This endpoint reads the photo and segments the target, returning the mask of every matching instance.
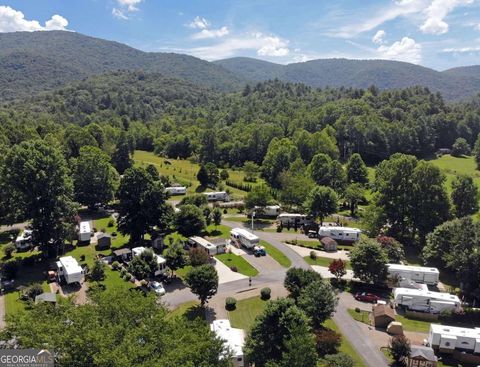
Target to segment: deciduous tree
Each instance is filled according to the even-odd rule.
[[[219,281],[217,272],[213,265],[208,264],[192,268],[187,274],[185,280],[186,283],[193,293],[197,295],[201,303],[201,306],[204,307],[207,300],[214,296],[217,292],[218,286]]]
[[[336,193],[331,188],[323,186],[317,186],[310,192],[304,204],[306,211],[311,215],[316,218],[320,218],[321,223],[323,223],[324,218],[329,215],[335,213],[338,209],[338,197]]]
[[[353,249],[350,254],[350,261],[355,278],[356,277],[365,282],[372,283],[381,283],[387,279],[387,267],[386,265],[388,261],[387,254],[375,240],[362,238],[358,244]]]
[[[475,184],[472,177],[464,175],[459,175],[461,176],[456,176],[452,182],[452,186],[451,199],[453,204],[455,217],[459,218],[476,213],[479,209],[479,195],[478,188]]]

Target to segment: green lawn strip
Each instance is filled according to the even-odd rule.
[[[226,254],[219,254],[214,257],[219,260],[223,263],[230,268],[236,266],[238,273],[251,277],[258,275],[258,270],[255,268],[246,260],[241,256],[236,255],[232,253]]]
[[[187,317],[187,319],[190,319],[198,317],[205,318],[205,316],[204,312],[200,309],[200,305],[198,301],[191,301],[180,305],[169,313],[167,316],[167,319],[171,319],[177,317]]]
[[[287,268],[291,266],[291,262],[290,259],[274,246],[269,243],[265,241],[261,240],[260,245],[264,246],[268,255],[272,257],[275,260],[282,266]]]
[[[341,345],[338,351],[346,354],[350,356],[354,361],[354,366],[357,367],[366,367],[363,360],[357,353],[346,337],[342,335],[342,338]],[[324,326],[333,330],[337,332],[337,333],[341,333],[338,327],[332,319],[329,319],[325,321]]]
[[[335,259],[330,258],[322,257],[317,256],[315,260],[310,257],[311,256],[307,256],[303,259],[310,265],[315,265],[325,267],[329,267],[330,263]],[[351,266],[349,261],[345,261],[346,263],[346,267],[348,270],[352,270]]]
[[[228,316],[232,327],[237,328],[243,329],[247,332],[250,330],[256,317],[261,313],[262,313],[267,303],[258,296],[238,301],[235,310],[231,311],[228,311]]]
[[[370,317],[370,313],[369,311],[361,310],[358,313],[356,310],[352,309],[347,309],[347,311],[354,320],[370,325],[370,320],[369,315]]]
[[[202,235],[209,237],[218,237],[226,239],[230,238],[230,232],[231,228],[224,225],[220,225],[216,226],[213,224],[209,226],[208,226],[204,234]]]

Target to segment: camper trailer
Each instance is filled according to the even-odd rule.
[[[187,192],[187,188],[185,187],[180,187],[174,186],[172,187],[166,187],[165,190],[168,193],[173,196],[174,195],[185,195]]]
[[[225,349],[226,350],[230,351],[231,354],[226,353],[231,359],[232,365],[235,367],[242,367],[245,365],[244,358],[243,347],[245,343],[245,334],[244,330],[240,329],[232,328],[228,319],[221,319],[217,320],[214,320],[210,326],[211,331],[215,332],[216,336],[220,339],[224,341]]]
[[[281,211],[281,209],[279,205],[271,205],[269,206],[256,206],[252,209],[250,211],[248,215],[250,218],[254,212],[255,213],[255,217],[264,218],[277,218]]]
[[[27,229],[26,228],[15,240],[15,246],[17,250],[24,250],[28,249],[32,247],[32,231]]]
[[[242,246],[248,249],[252,249],[260,243],[259,237],[258,237],[252,233],[244,229],[239,228],[235,228],[230,231],[231,237],[231,242],[238,247]]]
[[[78,240],[81,242],[85,242],[90,241],[91,236],[92,234],[92,230],[89,221],[81,221],[79,225]]]
[[[228,193],[224,191],[220,191],[222,192],[208,192],[204,193],[206,196],[208,201],[219,201],[228,202],[230,199]]]
[[[277,216],[277,223],[282,225],[283,226],[289,226],[294,227],[295,225],[298,227],[311,225],[315,223],[314,219],[308,216],[303,214],[293,213],[282,213]]]
[[[225,242],[219,243],[212,243],[209,241],[201,237],[196,236],[188,238],[188,242],[189,246],[193,248],[202,248],[211,256],[217,255],[218,254],[225,253],[226,249],[226,244]]]
[[[389,278],[393,279],[404,280],[410,280],[418,283],[422,283],[430,285],[434,285],[438,284],[439,280],[439,270],[436,268],[414,266],[410,266],[398,264],[387,264]]]
[[[76,259],[71,256],[65,256],[67,257],[62,257],[56,262],[57,268],[57,273],[60,279],[62,279],[68,284],[81,283],[84,279],[84,273],[82,267],[78,263]]]
[[[329,237],[341,244],[353,244],[360,240],[361,230],[356,228],[344,227],[339,227],[321,226],[318,233],[320,239],[325,237]]]
[[[461,352],[474,353],[480,353],[480,328],[468,328],[458,327],[436,324],[431,324],[427,342],[430,347],[443,353],[452,353],[455,349]]]
[[[164,274],[166,271],[166,260],[162,257],[154,253],[154,256],[156,256],[157,262],[159,266],[157,270],[154,275],[157,276]],[[144,247],[137,247],[132,249],[132,252],[133,256],[138,256],[146,250],[146,248]]]
[[[455,311],[459,309],[461,305],[461,301],[457,296],[446,293],[436,292],[421,289],[401,288],[395,288],[393,292],[394,296],[394,302],[398,307],[402,307],[414,311],[434,313],[439,313],[445,310]]]

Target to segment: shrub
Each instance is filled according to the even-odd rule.
[[[112,219],[110,219],[107,224],[107,227],[114,227],[115,221]]]
[[[410,345],[410,341],[403,335],[398,335],[391,338],[389,345],[390,352],[394,360],[398,363],[403,363],[404,359],[410,355],[411,350]]]
[[[361,311],[359,307],[356,307],[355,310],[356,313],[360,313]]]
[[[224,214],[227,214],[228,212],[229,211],[225,208],[223,211]]]
[[[17,273],[18,269],[18,262],[14,260],[10,260],[6,262],[5,262],[2,267],[2,273],[4,278],[8,280],[14,279]]]
[[[96,260],[91,271],[90,275],[90,279],[93,281],[101,281],[105,279],[105,264],[104,262],[100,260]]]
[[[116,237],[117,236],[117,232],[112,232],[112,235],[111,233],[112,237]]]
[[[126,273],[124,276],[125,281],[130,281],[132,277],[133,276],[129,273]]]
[[[236,307],[237,300],[235,298],[231,297],[227,297],[225,301],[225,308],[230,311],[234,310]]]
[[[33,301],[37,295],[39,295],[43,293],[43,289],[40,283],[34,283],[28,287],[23,290],[21,298],[23,300],[28,300]]]
[[[114,261],[112,264],[112,269],[114,270],[118,270],[120,266],[120,263],[118,261]]]
[[[4,247],[4,253],[6,257],[7,258],[11,258],[13,253],[16,249],[15,245],[14,245],[10,243],[5,246]]]
[[[352,367],[354,366],[354,362],[352,358],[348,355],[344,353],[337,353],[339,354],[327,355],[326,355],[324,359],[326,367]]]
[[[106,233],[106,229],[105,228],[101,228],[100,232],[105,233]]]
[[[261,298],[262,300],[266,300],[270,299],[271,295],[271,289],[267,287],[263,288],[262,288],[260,292]]]
[[[141,286],[146,287],[148,284],[149,283],[145,280],[143,280],[140,282]]]
[[[191,248],[188,254],[190,265],[194,266],[198,266],[206,264],[209,262],[209,256],[203,249],[199,248]]]
[[[315,330],[316,347],[318,354],[322,357],[329,354],[336,354],[339,347],[341,343],[341,335],[330,329],[321,329],[316,331]]]
[[[80,261],[85,261],[85,255],[81,255],[80,257]]]
[[[312,260],[316,260],[317,259],[317,255],[315,251],[310,251],[310,257]]]
[[[126,274],[127,273],[125,269],[123,267],[120,272],[121,277],[124,277]]]
[[[236,266],[232,266],[230,267],[231,271],[236,272],[238,272],[238,270]]]
[[[30,267],[34,265],[36,260],[37,256],[28,256],[30,257],[26,257],[22,260],[22,264],[27,267]]]

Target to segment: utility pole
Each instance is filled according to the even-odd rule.
[[[254,223],[255,211],[253,211],[252,214],[251,228],[252,234],[254,231]]]

